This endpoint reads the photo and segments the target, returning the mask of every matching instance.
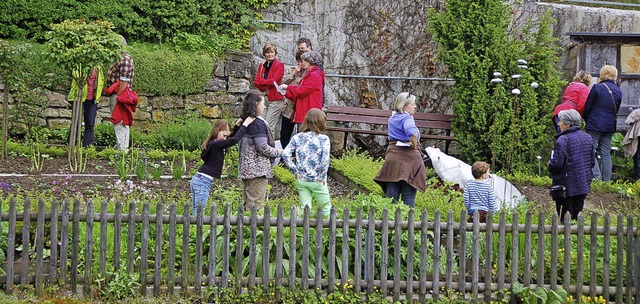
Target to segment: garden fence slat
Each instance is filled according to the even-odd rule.
[[[590,245],[589,254],[590,262],[589,260],[590,280],[590,285],[589,289],[590,289],[589,295],[592,297],[596,297],[596,281],[597,275],[596,277],[597,249],[598,236],[597,233],[597,220],[598,216],[595,213],[591,215],[590,232]]]
[[[496,252],[498,257],[497,270],[498,279],[497,282],[497,289],[500,290],[504,287],[505,280],[506,258],[506,225],[505,212],[503,211],[499,213],[499,229],[498,227],[499,235],[499,246],[497,252]],[[484,286],[489,290],[488,294],[491,295],[490,289],[491,290],[490,286],[491,282],[490,282]],[[487,277],[491,277],[490,275],[486,275]],[[487,244],[493,244],[491,243],[487,242]],[[487,291],[484,292],[487,293]]]
[[[168,276],[167,280],[168,290],[169,294],[173,294],[175,285],[175,276],[176,240],[177,208],[176,203],[171,203],[169,210],[169,243],[168,266]]]
[[[432,288],[435,300],[439,298],[440,286],[439,287],[440,279],[440,251],[441,229],[440,223],[441,217],[440,209],[436,209],[434,215],[434,221],[433,226],[434,232],[433,247],[433,282]],[[412,216],[413,212],[412,213],[413,209],[411,209],[408,215]],[[426,217],[423,221],[429,221]],[[408,265],[412,265],[412,263],[408,263]],[[410,231],[411,234],[411,228]]]
[[[154,281],[153,292],[155,297],[158,297],[160,294],[160,288],[161,278],[160,274],[162,269],[162,255],[163,233],[163,213],[164,207],[162,201],[161,201],[156,204],[156,219],[155,224],[156,230],[155,237],[154,260]]]
[[[322,264],[324,255],[322,253],[323,245],[322,241],[323,229],[323,215],[322,208],[318,207],[316,210],[316,218],[315,233],[316,231],[315,240],[315,255],[314,259],[315,263],[315,271],[314,288],[322,288],[321,279],[322,281]]]
[[[356,210],[355,240],[354,267],[354,281],[353,285],[356,292],[361,292],[361,280],[362,258],[362,207],[358,207]]]
[[[31,201],[27,198],[24,203],[23,223],[22,232],[22,240],[21,263],[21,278],[20,283],[24,288],[29,282],[29,274],[28,270],[30,245],[29,243],[30,239],[30,223]]]
[[[549,278],[549,284],[552,288],[556,289],[558,282],[558,233],[558,217],[555,213],[551,218],[551,274]],[[566,250],[567,242],[567,235],[565,230],[564,240],[565,252],[571,252],[570,250]],[[566,267],[562,267],[565,269],[564,276],[562,280],[564,282],[568,281],[566,276],[568,268]],[[569,286],[566,282],[565,285],[565,290]],[[566,254],[564,257],[565,261],[567,257]],[[566,228],[571,226],[565,226]]]
[[[72,292],[77,293],[77,272],[78,268],[79,234],[79,218],[80,214],[79,203],[76,199],[73,201],[72,222],[73,220],[72,234],[72,242],[71,247],[72,247],[70,276],[71,282],[71,286]]]
[[[180,277],[181,285],[181,290],[183,294],[186,294],[188,286],[188,279],[190,275],[189,252],[188,247],[189,249],[190,223],[190,213],[191,209],[189,204],[185,204],[183,207],[183,213],[182,218],[183,222],[182,241],[181,273]],[[238,231],[242,231],[242,227],[240,226]],[[240,212],[237,214],[241,214]]]
[[[525,215],[525,220],[524,253],[524,260],[523,264],[524,268],[524,275],[523,279],[525,288],[529,286],[531,282],[531,254],[532,246],[531,248],[532,234],[532,215],[530,211],[527,211]]]
[[[420,262],[419,285],[419,303],[425,303],[426,299],[427,288],[426,284],[427,278],[427,271],[428,271],[426,262],[427,256],[428,229],[427,225],[428,221],[428,215],[426,209],[423,209],[421,214],[420,233],[421,246],[420,251]]]
[[[519,254],[519,242],[520,236],[518,230],[518,226],[519,221],[518,214],[514,212],[512,216],[512,229],[511,233],[512,241],[512,250],[511,252],[512,256],[511,263],[511,267],[510,284],[518,281],[518,268],[520,255]]]
[[[490,275],[492,272],[494,263],[493,258],[493,246],[488,245],[493,243],[493,216],[486,216],[485,232],[485,244],[487,244],[485,249],[484,276],[484,287],[485,285],[484,294],[485,298],[489,298],[491,295],[491,290],[492,276]],[[479,217],[476,210],[474,217],[474,226],[475,224],[475,219]],[[476,248],[473,250],[479,252],[480,248]],[[498,252],[498,260],[501,257],[500,252]],[[478,273],[480,267],[478,265]],[[479,263],[479,258],[476,262]],[[497,260],[496,264],[500,263]],[[475,229],[474,232],[475,235]]]
[[[472,298],[477,300],[478,296],[479,270],[479,241],[480,237],[479,232],[479,217],[477,211],[474,212],[472,227],[473,232],[472,249],[472,264],[471,268],[472,274]],[[487,222],[489,223],[491,217],[487,217]],[[486,227],[490,227],[492,225],[487,224]],[[487,236],[491,235],[491,233],[487,232]],[[491,246],[487,246],[488,249]]]
[[[100,221],[100,252],[99,269],[99,273],[101,278],[105,278],[106,272],[107,248],[107,241],[108,237],[107,230],[108,221],[107,220],[108,210],[108,206],[106,200],[103,200],[101,204]]]
[[[577,270],[576,289],[581,293],[583,293],[584,275],[584,244],[585,246],[584,237],[584,221],[583,212],[578,215],[578,240],[577,257]]]
[[[634,226],[633,217],[629,215],[627,218],[627,235],[626,246],[627,244],[626,253],[626,265],[629,265],[626,268],[626,279],[627,281],[625,285],[626,287],[626,295],[627,303],[632,303],[632,290],[631,286],[633,286],[633,267],[630,266],[633,265],[633,255],[634,239],[633,234],[634,236],[633,230]],[[638,286],[635,287],[638,288]]]
[[[209,249],[208,280],[208,286],[214,286],[215,282],[216,272],[217,250],[216,251],[217,241],[217,204],[213,203],[212,202],[209,220],[210,233],[209,236],[210,238]]]
[[[297,251],[297,211],[295,206],[292,206],[290,214],[291,214],[290,225],[289,256],[290,256],[289,263],[289,278],[288,282],[289,290],[295,290],[296,281]]]
[[[348,258],[350,254],[349,247],[349,209],[345,206],[343,210],[342,223],[342,232],[343,234],[342,241],[341,272],[341,284],[344,286],[348,281],[348,276],[349,272],[348,265]],[[292,211],[292,217],[296,215]]]
[[[240,284],[242,279],[243,269],[243,265],[244,239],[244,210],[242,204],[238,204],[237,220],[236,223],[237,227],[236,248],[236,257],[235,261],[236,267],[236,273],[235,282],[237,286],[236,290],[239,294],[240,290]]]
[[[407,238],[407,258],[406,265],[413,265],[414,249],[414,227],[415,223],[414,210],[415,209],[411,208],[408,213]],[[413,299],[413,267],[407,267],[406,282],[406,299]],[[439,236],[436,236],[435,239],[439,239]]]
[[[310,210],[309,206],[305,206],[303,212],[303,238],[302,247],[303,251],[302,256],[302,270],[301,268],[302,282],[301,280],[302,289],[304,290],[308,289],[308,282],[309,276],[308,272],[309,268],[309,250],[310,240],[309,233],[310,233],[309,229],[310,225],[309,220],[310,214]]]
[[[275,261],[276,265],[275,270],[275,285],[277,294],[276,299],[278,302],[280,299],[280,287],[282,286],[283,266],[283,247],[284,227],[283,214],[284,210],[282,205],[280,204],[277,209],[276,229],[277,233],[276,238],[276,254]]]
[[[365,282],[367,286],[367,293],[373,292],[374,283],[374,267],[375,263],[374,256],[375,230],[375,212],[374,208],[369,208],[369,212],[367,220],[367,225],[365,241]]]
[[[64,199],[62,208],[61,213],[61,227],[60,238],[61,242],[60,251],[60,278],[63,283],[67,282],[67,268],[69,237],[69,203],[68,199]],[[14,216],[15,219],[15,213]]]
[[[36,277],[35,282],[36,292],[36,296],[39,297],[42,295],[44,278],[43,277],[43,261],[44,239],[44,219],[45,215],[44,202],[43,198],[40,198],[38,204],[37,224],[36,233]]]
[[[118,271],[120,267],[121,238],[122,228],[121,229],[122,221],[122,204],[119,200],[115,203],[114,226],[114,235],[113,233],[114,241],[113,257],[114,271]]]
[[[230,208],[229,203],[225,205],[223,220],[223,235],[222,258],[222,281],[221,283],[222,287],[227,287],[229,278],[229,268],[230,262],[229,258],[230,254],[230,247],[229,249],[230,241]]]
[[[89,199],[87,206],[86,218],[86,222],[85,229],[86,227],[85,248],[85,260],[84,287],[85,294],[91,294],[92,274],[93,251],[93,245],[94,241],[93,234],[93,223],[94,207],[93,200]]]
[[[622,295],[623,295],[620,291],[622,290],[623,276],[622,277],[623,269],[623,244],[624,239],[623,234],[624,221],[623,217],[620,213],[617,217],[617,236],[616,234],[617,239],[616,248],[617,246],[616,263],[616,304],[623,303]]]
[[[610,254],[611,250],[610,247],[611,225],[610,227],[611,222],[610,215],[605,213],[604,217],[604,221],[603,260],[603,296],[605,299],[609,299],[610,278],[609,274],[610,268]]]
[[[335,274],[336,262],[336,210],[333,206],[330,210],[329,223],[329,240],[328,275],[328,288],[329,292],[333,292],[335,283],[335,278],[336,272]]]
[[[196,216],[196,241],[196,247],[195,283],[195,291],[197,295],[201,295],[202,279],[202,272],[203,240],[204,240],[203,229],[204,206],[199,205],[197,209]]]
[[[48,279],[49,282],[55,282],[56,278],[57,271],[58,251],[58,226],[59,211],[58,200],[54,199],[52,203],[51,210],[51,218],[50,225],[51,223],[50,233],[51,243],[52,245],[50,249],[50,267]]]
[[[446,230],[447,228],[446,258],[446,278],[445,289],[448,291],[452,290],[453,277],[454,253],[454,232],[453,211],[449,210],[447,214],[447,223]],[[426,217],[423,217],[423,223],[426,219]],[[426,256],[421,258],[422,260],[426,259]]]
[[[148,252],[149,234],[149,204],[144,202],[143,206],[142,219],[141,237],[141,241],[140,258],[141,256],[140,265],[140,283],[141,295],[146,297],[147,283]]]
[[[604,226],[598,227],[599,217],[594,215],[586,226],[584,215],[579,215],[577,222],[565,215],[562,222],[557,214],[551,214],[551,226],[544,226],[550,216],[541,213],[537,229],[531,226],[531,212],[526,216],[524,225],[520,225],[517,214],[512,214],[511,223],[506,225],[506,213],[500,213],[500,222],[494,225],[490,216],[482,225],[476,215],[472,224],[465,223],[466,214],[462,210],[459,224],[454,222],[452,210],[447,213],[447,223],[441,223],[441,213],[436,211],[433,222],[429,222],[426,210],[422,211],[419,225],[413,209],[406,213],[407,221],[403,221],[402,212],[398,207],[393,223],[388,221],[388,211],[382,210],[382,221],[376,221],[376,211],[371,207],[364,220],[361,206],[356,209],[355,220],[349,220],[349,210],[344,208],[342,221],[337,222],[335,208],[325,220],[321,209],[316,209],[315,217],[311,218],[311,209],[305,207],[303,219],[298,222],[294,206],[291,219],[284,218],[282,205],[278,207],[277,217],[273,219],[267,207],[262,218],[253,209],[250,215],[244,216],[242,206],[238,206],[238,216],[233,218],[228,204],[225,209],[225,217],[218,218],[212,205],[212,216],[206,217],[203,209],[199,209],[196,216],[191,216],[189,205],[185,205],[185,215],[177,217],[175,204],[171,205],[168,218],[164,217],[164,204],[158,203],[154,214],[149,214],[149,203],[143,203],[141,213],[127,217],[129,229],[135,231],[137,224],[136,241],[126,245],[137,253],[134,273],[140,273],[140,293],[144,295],[153,280],[153,295],[160,295],[163,282],[175,281],[175,264],[168,262],[173,270],[164,281],[162,275],[167,258],[163,258],[163,250],[175,250],[176,223],[183,223],[181,235],[191,243],[191,228],[196,239],[204,240],[206,224],[211,230],[215,255],[222,259],[222,276],[228,278],[231,273],[236,280],[220,280],[216,258],[212,262],[214,266],[202,265],[206,254],[212,259],[211,252],[203,252],[205,244],[183,245],[182,282],[183,291],[195,289],[199,295],[203,279],[223,284],[233,283],[235,289],[251,286],[255,289],[259,279],[282,278],[284,271],[282,260],[284,256],[290,257],[289,287],[296,289],[296,280],[307,281],[307,288],[331,289],[335,280],[336,227],[342,224],[343,246],[342,263],[348,265],[340,269],[341,279],[350,285],[345,290],[361,291],[376,292],[374,286],[394,290],[389,295],[398,300],[427,302],[429,298],[438,299],[444,290],[460,289],[471,292],[472,302],[489,301],[496,296],[493,292],[511,288],[516,281],[528,284],[533,288],[542,287],[553,289],[552,285],[561,283],[570,294],[597,296],[611,295],[611,299],[621,303],[632,303],[637,295],[639,256],[638,230],[634,216],[617,216],[617,226],[612,229],[610,218],[604,215]],[[69,201],[64,201],[60,216],[55,212],[47,213],[44,200],[40,199],[32,214],[30,201],[23,201],[23,214],[16,213],[16,199],[11,199],[8,214],[0,215],[3,224],[7,221],[9,228],[7,244],[15,247],[16,234],[35,242],[23,245],[22,258],[15,263],[20,269],[14,273],[15,251],[7,251],[5,286],[9,291],[17,281],[20,285],[33,284],[36,295],[41,295],[49,267],[44,268],[45,244],[55,244],[45,234],[45,221],[50,220],[52,226],[61,225],[60,238],[62,247],[65,239],[72,240],[71,248],[60,252],[61,257],[71,253],[70,285],[76,292],[80,283],[85,294],[92,294],[94,271],[98,269],[105,285],[114,277],[103,272],[112,260],[103,245],[110,233],[109,226],[122,220],[121,216],[109,214],[105,202],[101,202],[100,215],[96,214],[93,202],[73,202],[71,238],[62,223],[69,223]],[[531,251],[532,234],[538,232],[538,268],[544,268],[535,281],[526,275],[526,252]],[[608,253],[612,252],[610,235],[615,232],[615,269],[612,273],[616,278],[615,286],[609,286],[607,275],[610,265]],[[458,240],[454,235],[459,230],[460,243],[458,255],[461,265],[467,264],[465,250],[471,257],[471,262],[456,275],[454,249]],[[290,251],[284,251],[284,225],[290,225]],[[149,248],[149,226],[155,221],[155,247]],[[569,268],[571,276],[561,275],[553,274],[553,268]],[[257,230],[263,228],[263,233],[276,235],[262,238],[262,248],[258,242]],[[220,243],[215,237],[219,223],[224,227]],[[169,243],[165,243],[164,223],[169,223]],[[236,251],[235,266],[229,264],[230,251]],[[420,249],[416,247],[416,229],[420,229]],[[294,259],[299,246],[303,251],[302,260]],[[380,260],[376,265],[375,250],[381,246]],[[153,274],[148,274],[150,258],[154,259]],[[389,228],[395,229],[392,245],[388,233]],[[232,227],[239,241],[231,243]],[[394,262],[390,264],[388,251],[392,247]],[[22,272],[24,259],[29,262],[27,271]],[[313,240],[315,249],[314,256],[309,256]],[[26,230],[16,231],[17,225],[27,226]],[[62,278],[64,264],[57,264]],[[92,251],[100,247],[100,259]],[[389,271],[393,272],[393,282],[386,276]],[[243,274],[254,272],[253,278],[247,278]],[[472,235],[471,246],[467,249],[466,243]],[[296,268],[305,274],[296,277]],[[311,241],[311,225],[316,237]],[[551,275],[545,285],[544,274]],[[354,257],[353,263],[348,263],[348,256]],[[99,228],[95,226],[94,220],[100,220]],[[282,299],[277,290],[274,298]],[[472,275],[468,285],[465,276]],[[27,259],[35,253],[35,261]],[[551,252],[551,256],[544,257],[544,252]],[[154,251],[153,257],[149,256],[149,249]],[[251,236],[242,237],[251,230]],[[98,234],[101,242],[94,241]],[[271,255],[265,259],[264,251]]]
[[[264,211],[263,222],[264,227],[263,232],[263,237],[262,260],[262,282],[263,286],[268,286],[270,281],[270,248],[271,220],[270,222],[271,216],[270,209],[269,205],[265,205]]]
[[[393,287],[393,302],[399,301],[400,297],[400,271],[401,243],[401,212],[399,208],[396,208],[395,212],[394,225],[394,264]]]
[[[461,257],[459,260],[459,267],[460,271],[458,287],[458,291],[462,293],[466,292],[466,274],[467,270],[466,268],[467,264],[466,245],[467,229],[466,215],[467,215],[465,210],[461,210],[459,228],[459,235],[460,239],[459,256]]]
[[[382,213],[381,232],[381,250],[380,273],[380,289],[382,294],[386,294],[387,288],[388,264],[389,260],[388,239],[389,235],[388,231],[389,226],[388,217],[388,210],[385,208]]]
[[[8,238],[7,240],[8,248],[15,248],[16,224],[16,201],[15,197],[10,200],[8,225],[9,223],[8,232]],[[13,250],[8,250],[7,255],[7,278],[5,288],[6,292],[10,292],[13,290],[14,278],[14,273],[15,251]]]
[[[257,221],[256,217],[257,217],[256,209],[252,207],[251,211],[250,226],[250,232],[249,255],[249,276],[248,289],[251,290],[255,284],[256,272],[256,249]],[[264,233],[267,234],[266,230]]]
[[[564,222],[563,221],[564,226],[564,232],[563,236],[564,240],[564,245],[563,268],[564,269],[562,279],[563,284],[563,288],[568,291],[571,284],[571,267],[564,267],[566,265],[571,265],[571,244],[572,240],[571,231],[571,216],[567,217],[565,213]],[[552,227],[558,223],[551,222],[552,229],[557,229]],[[554,213],[553,218],[558,218]]]
[[[127,251],[127,273],[133,273],[134,266],[134,262],[135,256],[134,258],[135,235],[135,218],[136,206],[134,201],[129,203],[128,221],[127,230],[128,228]]]
[[[537,261],[536,265],[544,265],[544,256],[545,240],[544,231],[545,221],[544,214],[541,210],[539,213],[537,230],[538,234],[538,246]],[[537,267],[538,271],[536,279],[536,286],[544,286],[544,267]]]

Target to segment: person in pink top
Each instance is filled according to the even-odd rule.
[[[556,106],[552,116],[552,120],[557,132],[560,133],[558,113],[563,110],[575,109],[582,115],[586,100],[590,91],[589,87],[591,84],[591,75],[587,72],[583,70],[579,70],[575,75],[572,82],[567,86],[563,95],[561,103]]]

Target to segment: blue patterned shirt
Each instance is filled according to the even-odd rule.
[[[330,140],[328,136],[310,131],[296,134],[292,137],[290,142],[283,151],[282,158],[285,163],[298,178],[305,181],[317,181],[326,182],[328,169],[330,164]]]
[[[496,203],[494,192],[491,184],[482,181],[472,180],[466,183],[463,195],[464,203],[469,215],[473,214],[474,211],[478,210],[496,213],[498,212],[498,207]]]

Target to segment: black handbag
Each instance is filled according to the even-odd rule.
[[[560,199],[565,199],[566,197],[566,187],[562,185],[554,185],[550,187],[550,195],[553,200],[556,201]]]

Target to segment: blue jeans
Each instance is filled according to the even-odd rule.
[[[95,144],[95,140],[94,131],[95,121],[97,113],[97,103],[93,100],[86,100],[83,104],[84,133],[83,140],[83,144],[82,142],[83,147],[87,147]]]
[[[598,155],[600,155],[601,160],[601,170],[598,164],[597,157],[595,163],[595,164],[592,170],[595,179],[600,179],[603,181],[610,181],[612,174],[612,162],[610,153],[611,149],[611,145],[612,137],[613,133],[608,133],[592,131],[586,131],[592,138],[593,143],[593,147]]]
[[[202,206],[203,212],[206,207],[209,196],[210,189],[212,184],[213,180],[206,176],[200,173],[196,173],[192,178],[190,184],[192,197],[193,209],[192,215],[196,215],[199,206]]]
[[[395,203],[402,197],[402,202],[412,208],[414,207],[417,190],[407,183],[402,180],[397,182],[390,182],[386,183],[386,193],[385,193],[387,197],[392,198],[392,202]]]

